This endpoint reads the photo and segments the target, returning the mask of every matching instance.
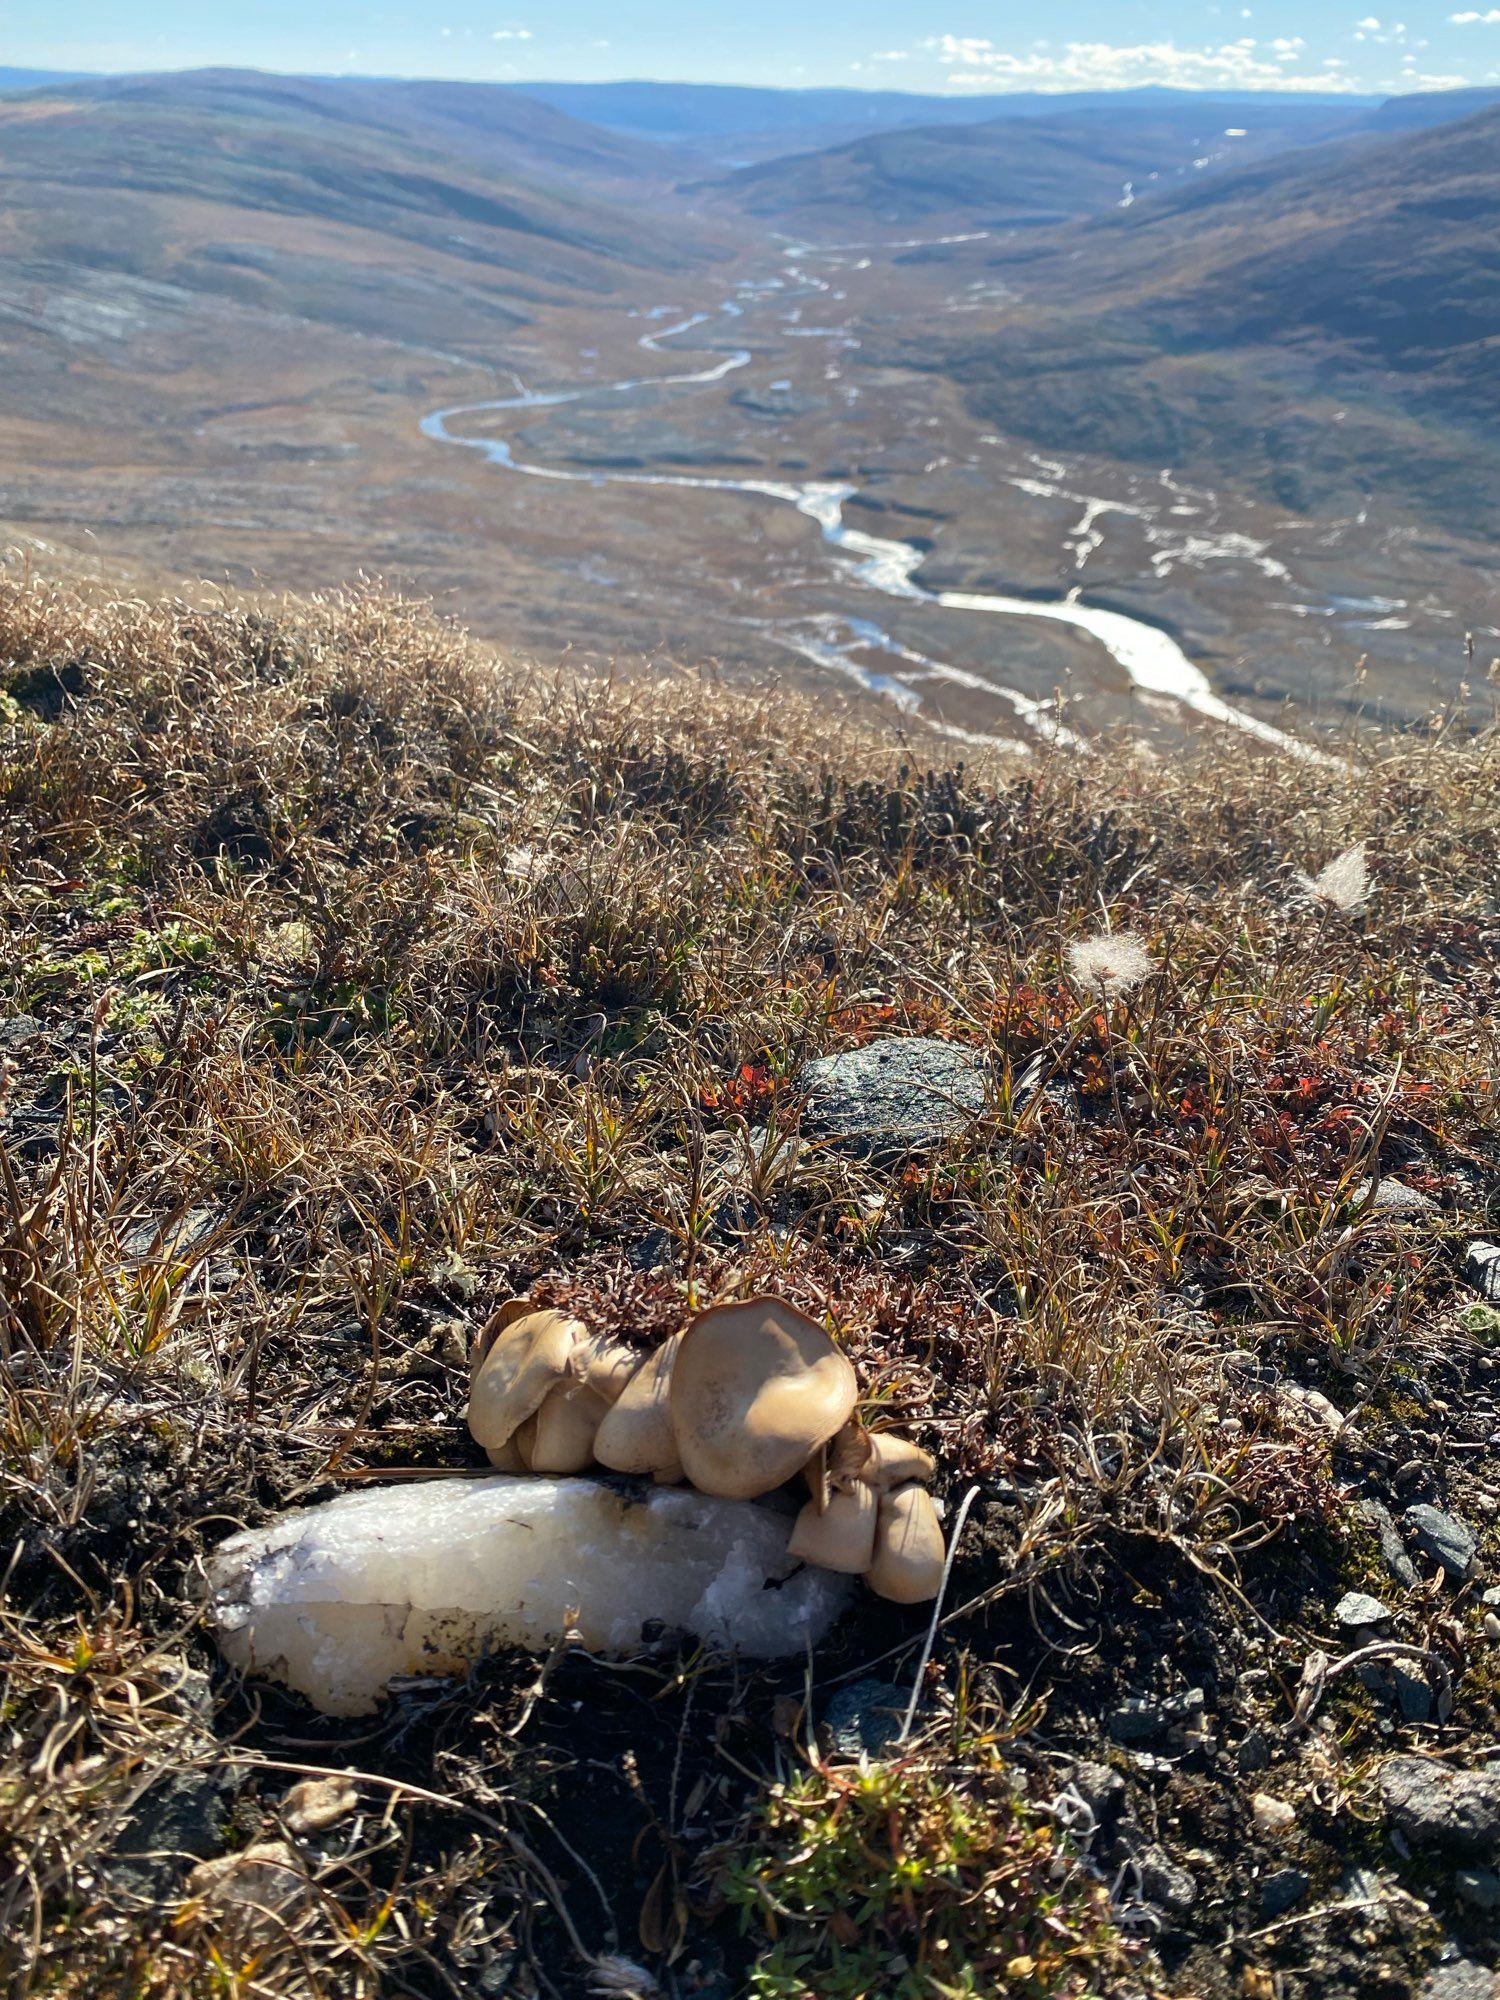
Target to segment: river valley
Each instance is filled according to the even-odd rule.
[[[893,371],[864,366],[849,293],[877,264],[876,245],[791,246],[775,274],[746,276],[712,308],[650,307],[635,349],[670,363],[663,370],[528,389],[431,410],[419,425],[428,442],[474,455],[507,475],[591,493],[572,508],[580,541],[597,535],[602,553],[588,583],[616,585],[608,547],[625,493],[676,546],[689,546],[716,520],[722,567],[712,597],[755,600],[755,614],[730,614],[753,637],[755,654],[789,654],[820,678],[835,676],[958,739],[1027,747],[1048,739],[1076,745],[1117,730],[1170,735],[1205,726],[1236,731],[1284,753],[1319,758],[1314,729],[1283,713],[1274,687],[1217,686],[1202,652],[1223,663],[1218,631],[1234,602],[1255,602],[1257,628],[1287,626],[1327,651],[1344,641],[1367,653],[1377,634],[1409,634],[1422,609],[1403,597],[1343,594],[1325,602],[1310,564],[1300,578],[1268,536],[1240,523],[1216,496],[1179,485],[1169,471],[1089,491],[1088,469],[1021,453],[1005,438],[980,433],[962,455],[951,448],[954,416],[915,415]],[[1211,579],[1220,607],[1194,634],[1182,616],[1181,591]],[[784,535],[765,519],[767,504],[815,527],[825,556],[813,563],[806,539]],[[745,410],[758,430],[773,428],[780,462],[746,430]],[[911,526],[907,536],[875,531],[884,516]],[[988,521],[998,529],[988,551],[976,539]],[[990,579],[1010,572],[1018,587],[993,588]],[[903,240],[884,255],[926,247]],[[857,600],[884,597],[885,612]]]

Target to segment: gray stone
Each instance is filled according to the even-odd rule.
[[[815,1059],[803,1065],[797,1083],[807,1094],[802,1120],[802,1133],[856,1156],[896,1159],[929,1149],[972,1124],[987,1104],[986,1065],[974,1051],[932,1037],[886,1038],[835,1056]]]
[[[1500,1304],[1500,1244],[1477,1238],[1468,1245],[1465,1259],[1464,1274],[1469,1284],[1491,1303]]]
[[[148,1218],[127,1229],[120,1241],[121,1253],[130,1261],[165,1260],[186,1260],[192,1257],[211,1236],[222,1220],[222,1212],[215,1208],[195,1207],[176,1217]]]
[[[1420,2000],[1495,2000],[1497,1989],[1496,1977],[1488,1968],[1469,1959],[1454,1959],[1431,1969],[1420,1990]]]
[[[1434,1211],[1438,1206],[1431,1196],[1398,1180],[1383,1178],[1377,1182],[1367,1179],[1362,1181],[1351,1194],[1350,1205],[1356,1209],[1368,1205],[1371,1212],[1403,1217]]]
[[[1074,1769],[1069,1783],[1092,1813],[1096,1826],[1108,1823],[1119,1815],[1126,1801],[1126,1786],[1122,1774],[1107,1765],[1090,1761],[1081,1761]]]
[[[1492,1912],[1500,1909],[1500,1876],[1493,1869],[1465,1868],[1457,1871],[1454,1876],[1454,1889],[1461,1899],[1479,1909]]]
[[[1439,1565],[1450,1578],[1461,1581],[1467,1574],[1477,1549],[1477,1538],[1471,1529],[1456,1517],[1423,1502],[1408,1509],[1403,1517],[1404,1526],[1419,1550]]]
[[[839,1691],[829,1700],[823,1717],[838,1752],[845,1756],[881,1756],[899,1737],[910,1696],[910,1690],[872,1678],[862,1679]]]
[[[1385,1914],[1389,1901],[1390,1886],[1375,1870],[1359,1865],[1354,1865],[1345,1870],[1337,1885],[1338,1901],[1367,1905],[1373,1913]]]
[[[1235,1349],[1224,1355],[1223,1364],[1226,1371],[1240,1376],[1248,1381],[1268,1386],[1274,1385],[1279,1379],[1279,1371],[1275,1364],[1249,1350]]]
[[[1356,1509],[1357,1515],[1377,1532],[1381,1556],[1391,1576],[1409,1590],[1417,1588],[1420,1581],[1415,1566],[1405,1548],[1389,1510],[1378,1500],[1368,1499],[1360,1502]]]
[[[1271,1762],[1269,1746],[1264,1732],[1258,1728],[1252,1728],[1241,1741],[1236,1752],[1236,1766],[1241,1775],[1249,1775],[1268,1769]]]
[[[1284,1867],[1267,1876],[1261,1885],[1260,1912],[1262,1919],[1273,1919],[1286,1913],[1304,1899],[1310,1886],[1310,1878],[1302,1871],[1294,1867]]]
[[[1388,1621],[1394,1615],[1381,1601],[1363,1592],[1351,1591],[1342,1596],[1334,1610],[1334,1618],[1337,1624],[1346,1629],[1357,1629],[1375,1627]]]
[[[1500,1765],[1476,1772],[1451,1769],[1437,1760],[1420,1756],[1390,1757],[1381,1768],[1379,1782],[1385,1810],[1398,1830],[1417,1845],[1434,1845],[1487,1853],[1500,1841]]]
[[[218,1748],[212,1729],[213,1699],[207,1675],[179,1661],[172,1703],[186,1723],[181,1744],[206,1760],[201,1767],[164,1771],[124,1816],[114,1836],[94,1865],[114,1893],[145,1905],[159,1902],[178,1886],[190,1860],[206,1859],[221,1850],[226,1823],[246,1774],[244,1767],[208,1761]]]
[[[1161,1846],[1153,1844],[1142,1848],[1135,1857],[1140,1873],[1141,1894],[1145,1900],[1159,1904],[1171,1914],[1180,1915],[1191,1907],[1196,1898],[1196,1882],[1189,1872],[1172,1861]]]
[[[1420,1724],[1431,1720],[1433,1704],[1432,1692],[1424,1676],[1398,1661],[1391,1661],[1389,1671],[1397,1703],[1403,1720],[1412,1724]]]
[[[1203,1690],[1194,1688],[1178,1695],[1156,1699],[1132,1697],[1110,1715],[1108,1724],[1109,1734],[1119,1743],[1131,1743],[1146,1741],[1164,1734],[1168,1729],[1196,1719],[1204,1710]]]

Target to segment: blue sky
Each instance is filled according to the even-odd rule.
[[[71,0],[55,9],[0,0],[0,65],[113,70],[239,64],[283,70],[496,79],[653,77],[766,84],[886,87],[949,93],[1009,89],[1094,89],[1156,82],[1209,88],[1398,91],[1500,81],[1500,5],[1465,0],[1376,14],[1340,0],[1237,0],[1197,7],[1160,0],[1064,0],[1035,11],[945,0],[939,10],[901,0],[813,8],[803,0],[764,0],[731,10],[702,0],[503,0],[425,0],[425,4],[369,5],[366,0],[250,0],[237,6],[179,0],[124,6],[116,0]]]

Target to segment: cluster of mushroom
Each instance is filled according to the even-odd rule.
[[[903,1604],[924,1601],[939,1593],[944,1559],[943,1536],[928,1486],[935,1470],[931,1457],[904,1437],[868,1431],[854,1415],[859,1388],[853,1367],[816,1322],[778,1298],[758,1297],[705,1311],[643,1361],[631,1350],[593,1335],[577,1318],[511,1299],[490,1318],[477,1344],[468,1415],[470,1432],[497,1468],[512,1473],[570,1474],[594,1464],[666,1483],[686,1481],[706,1494],[738,1499],[760,1498],[801,1474],[811,1495],[796,1518],[788,1549],[795,1559],[863,1577],[878,1594]]]

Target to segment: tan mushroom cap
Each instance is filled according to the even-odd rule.
[[[569,1360],[569,1372],[610,1405],[616,1401],[639,1369],[641,1356],[634,1350],[596,1335],[590,1335],[576,1345]]]
[[[584,1471],[593,1460],[595,1439],[600,1424],[610,1406],[603,1397],[582,1382],[562,1382],[549,1390],[536,1413],[534,1439],[531,1445],[529,1470],[537,1474],[566,1474]]]
[[[600,1464],[620,1473],[653,1475],[660,1483],[674,1483],[684,1476],[673,1427],[669,1398],[670,1380],[683,1337],[680,1333],[669,1338],[640,1365],[602,1421],[594,1443],[594,1454]]]
[[[588,1336],[581,1323],[556,1311],[542,1310],[515,1317],[498,1331],[474,1375],[468,1406],[468,1425],[474,1440],[488,1451],[504,1446],[524,1421],[535,1414],[552,1387],[567,1376],[569,1360],[576,1344]]]
[[[519,1319],[529,1316],[538,1309],[526,1298],[513,1296],[503,1302],[493,1311],[474,1341],[471,1354],[471,1379],[478,1371],[502,1331]]]
[[[932,1456],[909,1439],[890,1432],[870,1434],[868,1456],[855,1477],[882,1492],[909,1483],[930,1484],[935,1475],[936,1467]]]
[[[862,1574],[869,1570],[873,1561],[879,1498],[871,1486],[856,1484],[846,1491],[834,1491],[821,1512],[814,1496],[799,1513],[787,1548],[790,1557],[841,1573]]]
[[[705,1494],[749,1499],[769,1492],[801,1470],[815,1450],[843,1426],[853,1411],[858,1389],[853,1367],[817,1323],[782,1300],[760,1296],[741,1303],[718,1306],[699,1315],[685,1332],[670,1377],[669,1402],[679,1457],[690,1482]]]
[[[939,1594],[946,1555],[942,1530],[931,1496],[920,1484],[907,1484],[879,1496],[873,1562],[865,1578],[875,1593],[895,1602],[911,1604],[930,1600]]]

